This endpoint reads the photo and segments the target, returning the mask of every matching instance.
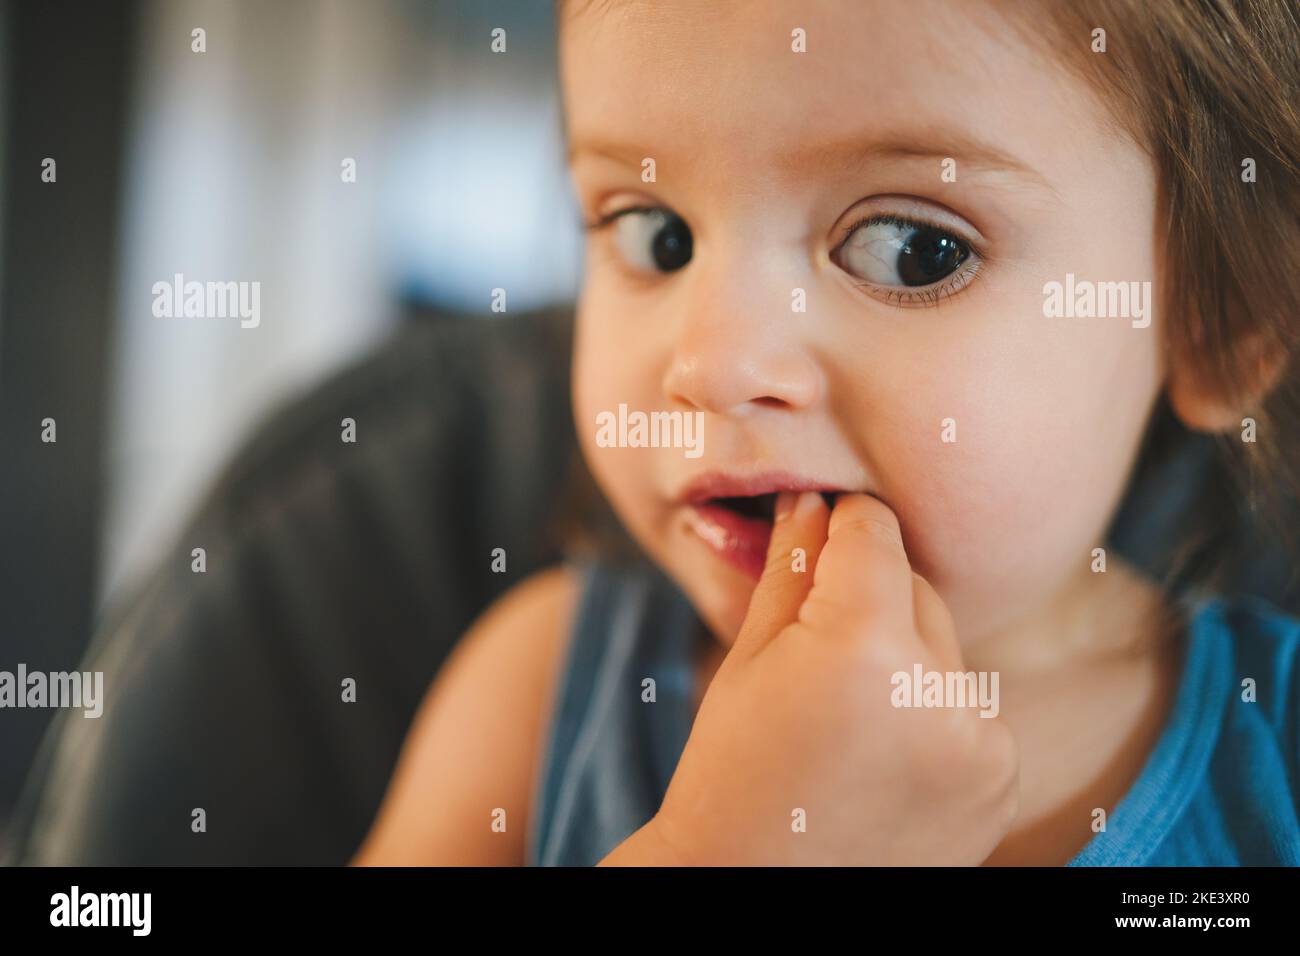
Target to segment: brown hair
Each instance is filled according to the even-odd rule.
[[[1042,5],[1003,4],[1021,26],[1046,32],[1055,49],[1098,90],[1120,127],[1152,157],[1158,175],[1162,265],[1160,296],[1167,366],[1191,371],[1216,397],[1256,421],[1257,441],[1245,442],[1235,428],[1210,440],[1217,446],[1219,476],[1210,476],[1174,546],[1168,573],[1189,583],[1218,584],[1257,534],[1269,531],[1295,555],[1294,504],[1300,484],[1300,378],[1295,345],[1300,344],[1300,89],[1300,22],[1290,0],[1195,0],[1191,2],[1151,2],[1147,0],[1045,0]],[[1169,422],[1170,408],[1163,403],[1151,428],[1138,477],[1187,445],[1188,438]],[[1274,388],[1264,389],[1260,376],[1269,364],[1280,369]],[[1046,22],[1030,22],[1025,10],[1046,7]],[[1094,31],[1105,30],[1105,52],[1094,52]],[[1246,160],[1254,161],[1254,181],[1245,178]],[[1262,503],[1266,521],[1251,520]],[[1254,526],[1243,536],[1242,521]]]

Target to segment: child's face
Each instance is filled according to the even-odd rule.
[[[993,10],[934,0],[899,3],[656,3],[578,9],[563,24],[560,53],[575,184],[586,222],[634,206],[663,211],[625,215],[589,236],[587,270],[578,310],[573,399],[578,433],[592,471],[629,530],[684,589],[720,639],[733,640],[753,590],[754,525],[688,499],[701,476],[759,480],[731,494],[795,483],[876,494],[897,512],[912,564],[947,600],[963,641],[969,642],[1048,607],[1069,589],[1088,586],[1093,547],[1100,547],[1164,376],[1157,342],[1162,319],[1044,317],[1046,282],[1156,282],[1155,173],[1143,152],[1111,129],[1089,86],[1025,40]],[[598,448],[597,415],[630,410],[703,412],[703,455],[690,459],[681,448]],[[793,29],[806,31],[806,53],[792,52]],[[655,182],[642,181],[643,159],[654,159]]]

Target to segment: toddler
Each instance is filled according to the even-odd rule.
[[[1249,495],[1293,494],[1300,301],[1300,136],[1296,14],[1288,0],[1096,0],[1024,3],[563,0],[557,7],[562,92],[572,180],[588,231],[586,270],[576,313],[572,400],[584,461],[648,563],[576,560],[522,583],[487,611],[442,668],[412,729],[377,822],[354,863],[439,864],[1300,865],[1296,780],[1300,778],[1300,624],[1260,600],[1218,591],[1193,574],[1174,589],[1107,548],[1107,534],[1161,414],[1191,432],[1215,435]],[[692,422],[699,455],[673,443],[680,424]],[[659,432],[628,438],[630,412]]]

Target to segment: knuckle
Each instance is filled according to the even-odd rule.
[[[900,530],[896,520],[886,518],[880,515],[864,514],[846,518],[831,534],[848,532],[861,535],[900,550],[903,546]]]
[[[823,634],[833,630],[839,616],[833,604],[826,599],[825,590],[814,587],[799,608],[797,620],[803,627],[812,632]]]
[[[884,628],[866,637],[856,634],[852,635],[852,665],[855,673],[881,678],[887,683],[895,673],[909,669],[912,665],[906,652],[895,642]]]

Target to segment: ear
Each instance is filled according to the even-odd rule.
[[[1238,379],[1242,384],[1235,397],[1224,393],[1188,362],[1177,363],[1170,373],[1166,388],[1171,407],[1183,424],[1192,429],[1205,432],[1226,432],[1240,427],[1241,419],[1250,414],[1275,388],[1287,366],[1290,357],[1284,349],[1256,334],[1243,349]]]

